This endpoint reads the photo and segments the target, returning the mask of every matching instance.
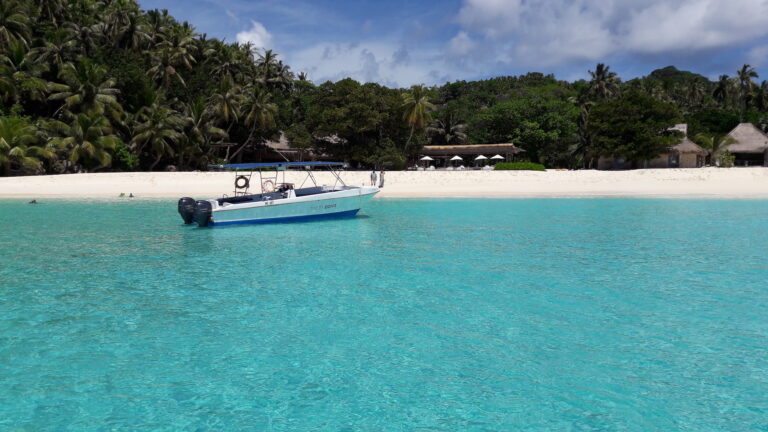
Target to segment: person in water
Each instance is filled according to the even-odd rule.
[[[133,198],[135,196],[131,193],[129,193],[129,198]]]
[[[371,186],[375,186],[376,184],[377,179],[377,175],[374,168],[374,170],[372,170],[370,174]]]
[[[35,200],[37,199],[34,199],[30,201],[29,200],[28,204],[37,204],[39,203]]]
[[[384,170],[381,170],[379,176],[380,181],[379,186],[379,188],[383,188],[384,186],[384,174],[385,174]]]

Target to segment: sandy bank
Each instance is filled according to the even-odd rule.
[[[387,172],[385,186],[379,197],[595,197],[599,196],[658,197],[686,196],[724,198],[768,198],[768,168],[750,168],[654,169],[626,171],[557,171],[539,172],[517,171],[421,171]],[[117,197],[121,193],[131,193],[140,198],[176,198],[184,196],[203,198],[232,194],[234,174],[225,172],[143,172],[139,173],[104,173],[0,178],[0,198],[38,198],[42,197],[85,198]],[[345,172],[342,177],[349,184],[362,185],[368,178],[370,172]],[[306,175],[301,172],[287,172],[285,181],[301,184]],[[318,172],[316,176],[320,184],[333,184],[333,179],[328,173]]]

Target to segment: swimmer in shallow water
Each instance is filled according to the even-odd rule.
[[[129,193],[129,198],[133,198],[135,196],[131,193]]]
[[[28,204],[38,204],[36,200],[37,199],[34,199],[30,201],[29,200]]]

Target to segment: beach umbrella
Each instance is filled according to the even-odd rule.
[[[424,161],[425,163],[425,167],[429,165],[429,162],[434,160],[434,159],[428,156],[425,156],[421,158],[420,161]]]
[[[484,160],[489,159],[483,155],[480,155],[475,158],[476,161],[480,160]]]
[[[457,155],[453,157],[449,160],[454,161],[459,161],[464,159]]]
[[[502,156],[497,154],[490,158],[490,159],[495,160],[502,160],[505,158]]]

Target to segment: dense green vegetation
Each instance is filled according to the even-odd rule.
[[[541,164],[530,162],[510,162],[506,163],[497,163],[494,167],[495,170],[516,170],[539,171],[546,171],[545,166]]]
[[[539,73],[469,82],[459,81],[440,86],[391,89],[374,83],[362,84],[351,79],[313,84],[304,73],[294,73],[272,50],[255,50],[248,44],[227,43],[196,32],[191,24],[177,21],[164,10],[142,11],[134,0],[5,0],[0,3],[0,175],[113,170],[203,169],[212,162],[258,160],[266,142],[286,134],[291,146],[349,162],[354,166],[402,167],[417,156],[422,145],[512,142],[526,150],[521,157],[551,167],[591,167],[601,155],[622,156],[632,161],[652,157],[670,142],[666,127],[681,120],[689,123],[689,135],[712,150],[722,146],[723,136],[741,120],[764,125],[768,106],[768,83],[756,84],[757,72],[747,65],[713,83],[703,76],[669,67],[651,72],[649,76],[622,83],[606,65],[598,64],[588,81],[566,82]]]

